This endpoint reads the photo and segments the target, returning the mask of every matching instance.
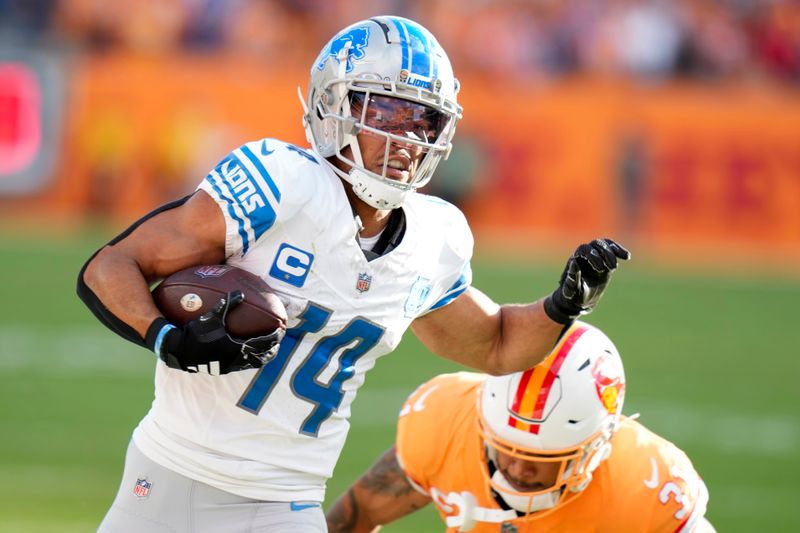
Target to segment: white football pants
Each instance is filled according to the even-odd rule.
[[[252,533],[259,532],[282,533],[306,532],[315,533],[327,533],[327,528],[321,503],[308,501],[298,502],[269,502],[250,499],[225,492],[176,473],[161,466],[144,456],[131,441],[126,456],[125,466],[120,487],[114,502],[99,527],[98,533]]]

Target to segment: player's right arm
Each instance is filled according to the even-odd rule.
[[[170,367],[193,372],[202,366],[217,374],[261,366],[280,341],[278,336],[270,335],[248,339],[232,339],[224,329],[225,314],[243,300],[234,293],[223,299],[208,313],[181,327],[169,323],[156,308],[148,289],[153,281],[194,265],[221,263],[234,255],[243,256],[279,219],[284,220],[303,204],[306,192],[313,187],[313,180],[296,180],[296,175],[304,176],[302,165],[319,165],[312,157],[278,141],[263,139],[240,146],[230,153],[207,175],[193,195],[159,208],[137,222],[93,256],[80,272],[77,289],[79,296],[101,322],[123,338],[152,350]],[[269,155],[282,146],[281,155]],[[268,141],[275,147],[267,151]]]
[[[336,501],[326,514],[327,525],[330,533],[368,532],[377,531],[380,527],[413,512],[429,503],[431,499],[418,491],[411,485],[398,462],[395,449],[393,446],[360,478]]]
[[[194,265],[219,263],[224,260],[226,231],[224,217],[213,199],[202,191],[197,191],[183,203],[162,211],[157,211],[138,222],[102,249],[86,263],[79,282],[79,293],[81,281],[105,309],[123,323],[117,328],[130,327],[143,341],[149,327],[161,314],[155,305],[148,289],[153,281]],[[86,301],[86,294],[80,296]],[[96,315],[99,310],[92,308]]]

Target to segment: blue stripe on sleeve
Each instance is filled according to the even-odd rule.
[[[223,193],[221,189],[214,179],[212,179],[213,171],[206,179],[220,199],[226,200],[227,204],[228,212],[231,218],[237,222],[238,226],[238,232],[242,240],[243,246],[242,255],[245,255],[249,249],[249,239],[246,231],[244,227],[244,220],[237,215],[233,206],[233,200],[230,194]],[[222,167],[222,162],[214,171],[221,175],[218,170]]]
[[[276,213],[270,204],[266,196],[256,180],[240,159],[234,155],[230,156],[237,168],[245,175],[247,181],[243,181],[231,173],[231,177],[227,176],[229,186],[232,186],[236,200],[248,217],[256,239],[273,226],[276,219]],[[236,179],[235,186],[229,181]]]
[[[448,304],[464,292],[466,291],[469,286],[468,280],[465,274],[462,274],[448,290],[443,297],[438,300],[434,305],[430,307],[429,311],[432,311]]]
[[[269,173],[266,169],[263,164],[247,146],[242,146],[241,149],[244,154],[248,157],[265,181],[274,195],[277,202],[279,203],[281,199],[281,194],[277,186]]]

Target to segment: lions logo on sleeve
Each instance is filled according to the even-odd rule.
[[[255,154],[253,144],[246,144],[235,150],[217,164],[200,186],[216,200],[225,215],[228,228],[226,255],[231,256],[234,249],[245,255],[256,241],[274,225],[282,197],[280,189],[261,159]],[[266,139],[261,146],[262,157],[273,153],[266,150],[267,144]]]

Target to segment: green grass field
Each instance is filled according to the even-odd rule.
[[[667,274],[633,262],[620,272],[597,312],[588,320],[604,329],[615,341],[625,361],[628,380],[625,413],[640,412],[643,423],[684,448],[707,483],[711,497],[708,516],[720,532],[796,531],[800,522],[800,413],[800,329],[790,323],[800,297],[800,280],[774,277]],[[74,295],[74,280],[81,263],[104,238],[82,238],[59,243],[0,237],[0,270],[3,277],[0,328],[0,532],[93,532],[116,492],[129,435],[151,402],[153,358],[146,352],[117,338],[97,323]],[[398,351],[377,363],[354,405],[351,434],[328,490],[332,500],[392,442],[396,412],[407,394],[424,379],[457,367],[429,355],[409,333]],[[561,269],[554,265],[499,264],[475,260],[475,284],[499,301],[517,301],[539,296],[550,290]],[[390,532],[442,531],[443,525],[430,507],[385,529]]]

